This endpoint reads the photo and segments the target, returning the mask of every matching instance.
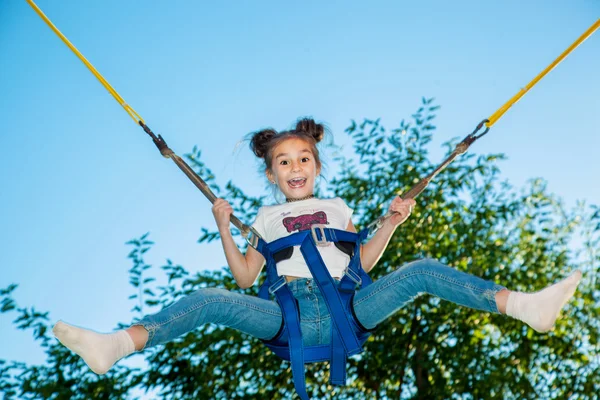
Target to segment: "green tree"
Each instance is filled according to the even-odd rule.
[[[366,344],[366,352],[349,360],[349,385],[341,388],[328,385],[328,365],[323,363],[307,365],[307,385],[313,398],[359,399],[386,398],[592,398],[600,392],[600,365],[598,349],[600,294],[596,287],[596,275],[600,259],[600,208],[581,202],[568,211],[559,198],[549,193],[543,180],[535,179],[519,191],[502,181],[498,163],[503,157],[499,154],[477,156],[471,153],[463,156],[450,165],[420,197],[413,216],[399,228],[371,275],[375,280],[414,258],[432,257],[467,272],[508,285],[512,289],[532,291],[556,281],[575,268],[584,270],[584,279],[579,290],[552,332],[540,335],[516,320],[467,309],[424,295],[380,325]],[[16,328],[30,330],[47,354],[43,366],[0,360],[0,390],[6,399],[117,399],[133,397],[134,391],[151,391],[164,399],[243,398],[292,398],[294,392],[289,364],[272,355],[258,340],[236,331],[213,325],[203,326],[170,343],[144,351],[148,369],[140,370],[117,364],[106,376],[98,377],[49,334],[50,322],[48,313],[17,305],[13,296],[15,284],[0,291],[0,312],[17,314],[13,322]],[[437,108],[426,98],[409,122],[402,121],[397,129],[387,130],[376,120],[354,121],[346,131],[355,144],[353,156],[338,156],[339,172],[331,181],[326,195],[341,196],[355,211],[354,222],[359,229],[385,212],[385,205],[399,191],[404,191],[436,166],[427,156]],[[168,283],[160,285],[155,280],[158,271],[144,261],[144,255],[153,245],[146,235],[130,241],[132,267],[130,271],[135,314],[156,312],[187,294],[204,287],[220,287],[256,296],[258,285],[243,291],[237,287],[227,268],[190,275],[185,268],[168,260],[160,268]],[[231,182],[221,188],[210,170],[200,161],[201,152],[196,149],[186,157],[193,168],[208,182],[216,193],[232,202],[237,216],[251,222],[265,198],[250,197]],[[200,243],[218,240],[218,231],[203,227]],[[457,138],[445,144],[451,152]]]

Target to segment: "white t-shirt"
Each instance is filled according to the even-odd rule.
[[[300,201],[276,205],[260,207],[253,226],[266,241],[270,242],[299,231],[308,230],[314,224],[323,224],[330,228],[346,230],[350,221],[353,210],[347,206],[341,198],[327,199],[319,199],[314,198]],[[350,257],[335,247],[334,243],[330,243],[326,246],[318,246],[319,251],[332,277],[340,279],[349,262]],[[295,246],[292,257],[277,264],[277,271],[279,276],[290,276],[311,278],[312,276],[300,251],[299,246]]]

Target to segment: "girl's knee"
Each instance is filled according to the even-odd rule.
[[[184,298],[187,303],[202,304],[210,304],[219,303],[229,298],[233,293],[225,289],[221,288],[200,288],[186,296]]]
[[[394,272],[396,274],[414,286],[414,289],[419,292],[427,292],[430,288],[431,280],[433,277],[441,275],[444,272],[440,270],[440,266],[445,267],[443,264],[436,260],[431,258],[425,258],[413,261],[406,264]]]
[[[425,258],[421,259],[415,260],[404,265],[396,271],[407,273],[405,272],[413,272],[417,273],[425,270],[429,268],[434,265],[440,263],[436,260],[431,258]]]

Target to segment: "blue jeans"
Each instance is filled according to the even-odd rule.
[[[363,326],[371,330],[421,294],[427,293],[462,306],[498,314],[495,295],[503,286],[457,270],[432,259],[423,259],[409,263],[355,293],[353,304],[356,316]],[[218,288],[203,288],[181,299],[177,302],[155,314],[147,316],[132,325],[141,325],[150,333],[145,348],[167,342],[206,323],[213,323],[236,329],[260,339],[270,339],[277,334],[282,323],[280,306],[273,300],[266,300]],[[313,279],[303,278],[287,283],[299,303],[304,344],[308,346],[330,343],[331,318],[323,297]]]

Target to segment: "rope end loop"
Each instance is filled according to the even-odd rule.
[[[490,128],[488,124],[490,122],[489,119],[484,119],[479,123],[471,134],[467,135],[463,141],[457,145],[456,150],[458,154],[462,154],[466,152],[469,146],[474,142],[489,132]],[[477,134],[484,126],[485,126],[485,130],[481,133]]]

